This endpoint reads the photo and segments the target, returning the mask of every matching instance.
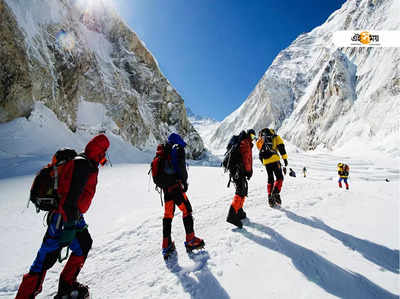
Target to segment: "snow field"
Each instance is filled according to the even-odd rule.
[[[228,178],[220,168],[190,166],[188,196],[193,206],[196,234],[205,240],[206,246],[204,251],[194,256],[188,256],[183,245],[185,236],[180,211],[176,210],[171,234],[177,247],[177,256],[165,264],[161,254],[162,222],[163,210],[160,199],[147,175],[148,164],[120,164],[112,168],[106,167],[100,170],[98,189],[92,205],[85,217],[94,241],[92,250],[79,278],[83,282],[89,284],[94,298],[348,298],[395,298],[399,293],[399,193],[398,174],[389,183],[380,178],[397,173],[395,168],[383,168],[375,171],[377,167],[369,161],[355,160],[350,170],[349,191],[337,187],[336,165],[339,157],[328,154],[289,153],[289,164],[298,173],[296,178],[286,176],[282,192],[282,206],[281,210],[269,208],[266,203],[266,174],[258,160],[254,161],[254,174],[249,183],[249,195],[244,204],[249,220],[244,220],[244,228],[240,230],[225,222],[229,206],[234,194],[234,187],[226,188]],[[45,230],[41,223],[41,215],[36,215],[31,206],[29,210],[24,209],[32,176],[0,180],[0,215],[1,243],[0,298],[13,298],[23,274],[27,271],[35,256]],[[63,265],[57,263],[48,273],[42,294],[37,298],[46,298],[56,290],[58,277]],[[308,168],[307,178],[303,178],[301,170],[304,165]]]

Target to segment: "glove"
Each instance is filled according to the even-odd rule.
[[[286,167],[288,166],[288,162],[287,159],[284,159],[285,168]]]
[[[67,222],[66,224],[65,222],[63,229],[59,238],[59,243],[63,246],[65,246],[71,243],[74,238],[75,238],[77,230],[74,222]]]
[[[287,171],[286,167],[283,167],[283,171],[284,175],[286,175]]]
[[[250,172],[246,172],[246,176],[247,180],[250,180],[251,176],[252,178],[253,171],[251,170]]]
[[[183,187],[183,192],[187,192],[188,188],[188,184],[189,183],[186,182],[182,183]]]

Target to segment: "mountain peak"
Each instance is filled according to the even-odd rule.
[[[224,147],[232,133],[251,127],[257,130],[266,127],[273,127],[288,140],[304,149],[313,149],[321,146],[331,149],[360,138],[365,138],[365,142],[373,142],[374,136],[379,135],[389,140],[398,129],[394,119],[398,119],[400,112],[395,103],[398,95],[400,52],[394,48],[361,48],[351,47],[339,49],[333,44],[332,37],[335,31],[346,29],[399,30],[400,24],[393,11],[400,11],[400,2],[391,0],[383,1],[375,0],[349,0],[329,17],[326,22],[308,33],[302,34],[295,39],[290,46],[279,53],[247,99],[239,108],[221,122],[211,139],[214,147]],[[388,116],[379,123],[374,112],[379,110],[379,114]]]

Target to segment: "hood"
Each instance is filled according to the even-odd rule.
[[[85,153],[89,159],[99,163],[102,158],[104,157],[107,150],[110,144],[109,140],[108,139],[104,134],[101,134],[96,136],[86,145],[85,149]]]
[[[183,140],[181,136],[175,133],[171,133],[173,134],[170,134],[168,138],[168,142],[172,145],[177,144],[183,147],[187,146],[186,145],[185,141]]]

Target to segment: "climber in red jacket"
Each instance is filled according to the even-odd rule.
[[[59,184],[57,192],[59,199],[59,207],[49,213],[47,219],[48,227],[41,246],[29,272],[23,276],[23,280],[19,287],[16,299],[35,298],[41,291],[46,271],[52,267],[60,256],[62,248],[68,246],[72,252],[60,276],[58,290],[56,298],[70,298],[72,292],[78,293],[79,298],[86,298],[88,294],[88,287],[76,281],[77,277],[86,259],[92,244],[92,239],[87,228],[83,215],[88,209],[95,194],[99,165],[103,165],[107,162],[106,157],[106,152],[110,144],[108,139],[103,133],[92,139],[87,145],[84,152],[65,164],[63,171],[59,175]]]

